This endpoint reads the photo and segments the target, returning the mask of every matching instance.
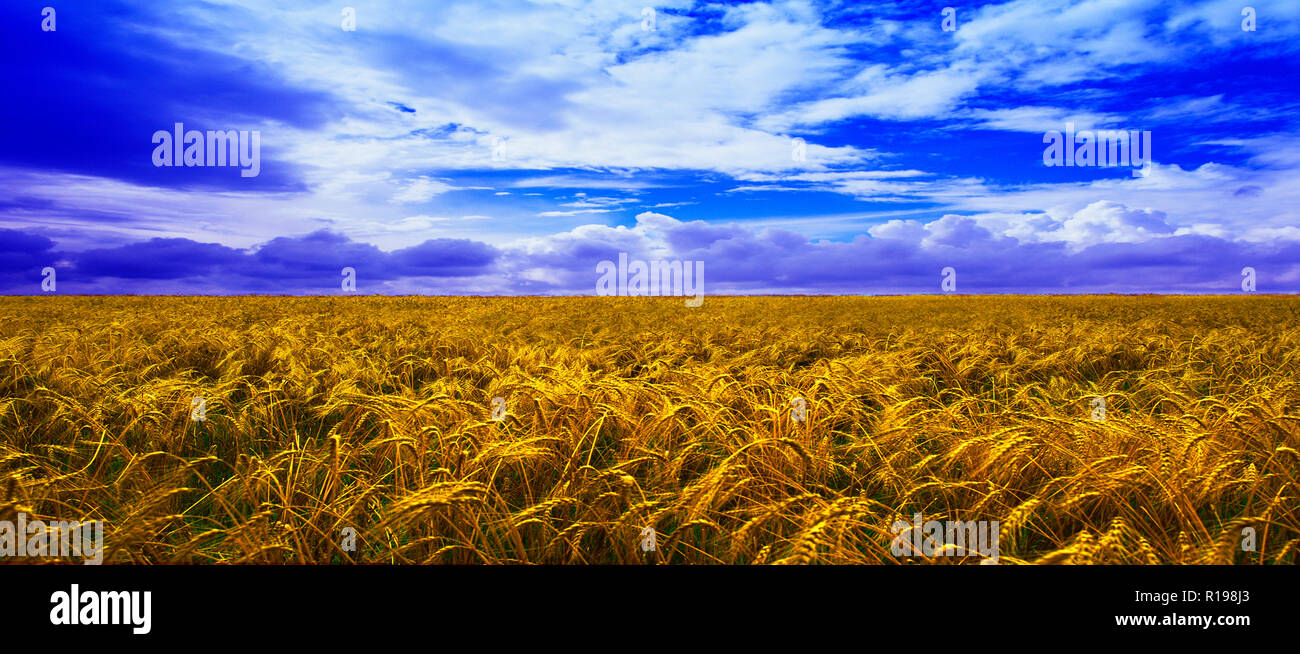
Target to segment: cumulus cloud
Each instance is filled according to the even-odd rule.
[[[1013,235],[1019,222],[1054,220],[1042,215],[945,215],[932,221],[890,220],[849,241],[814,241],[791,229],[679,220],[661,213],[642,212],[632,226],[582,225],[571,230],[497,247],[469,239],[434,239],[390,252],[327,230],[274,239],[244,251],[181,239],[158,239],[64,255],[76,281],[68,292],[157,292],[151,281],[172,279],[181,292],[237,293],[241,292],[336,293],[341,267],[353,267],[370,292],[592,294],[599,261],[617,261],[621,252],[631,259],[704,261],[707,294],[764,293],[935,293],[942,267],[956,267],[962,292],[1232,292],[1241,267],[1249,265],[1260,271],[1260,292],[1300,292],[1300,229],[1274,231],[1266,241],[1230,240],[1204,233],[1174,232],[1159,212],[1099,201],[1033,234],[1054,236],[1026,240]],[[18,269],[51,258],[54,242],[37,234],[9,232],[0,261],[19,261]],[[9,278],[8,292],[35,292],[35,286]]]
[[[1060,229],[1041,233],[1039,237],[1047,241],[1059,232],[1060,240],[1068,242],[1075,250],[1102,243],[1135,243],[1149,240],[1154,236],[1171,234],[1176,230],[1165,222],[1165,212],[1149,209],[1130,209],[1114,202],[1098,201],[1077,212],[1062,223]]]
[[[558,293],[591,293],[595,264],[626,252],[630,258],[704,260],[709,293],[813,292],[862,293],[936,292],[941,268],[956,266],[968,292],[1228,292],[1236,288],[1238,270],[1246,264],[1270,269],[1270,292],[1300,292],[1300,260],[1288,259],[1300,251],[1300,239],[1276,240],[1268,244],[1232,241],[1205,235],[1174,235],[1159,213],[1099,201],[1059,222],[1044,215],[961,216],[947,215],[932,221],[892,220],[872,228],[868,234],[846,242],[814,241],[790,230],[680,220],[650,211],[639,215],[633,227],[586,226],[532,241],[503,253],[505,270],[529,270],[532,289]],[[1012,236],[1015,223],[1050,223],[1052,239],[1025,240]],[[1111,242],[1099,237],[1098,232],[1119,232],[1123,240]]]

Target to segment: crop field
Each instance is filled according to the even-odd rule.
[[[952,545],[898,554],[899,520],[997,522],[999,564],[1295,564],[1300,558],[1300,298],[1275,296],[708,297],[701,308],[683,307],[682,298],[124,297],[0,297],[0,519],[103,520],[106,563],[980,564],[991,557]]]

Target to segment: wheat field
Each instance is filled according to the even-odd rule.
[[[0,297],[0,520],[21,511],[44,520],[104,520],[107,563],[977,564],[981,556],[895,556],[890,525],[901,518],[999,522],[1000,564],[1295,564],[1300,547],[1300,298],[1273,296],[1164,297],[1138,296],[709,297],[701,308],[685,308],[681,298],[145,297],[48,297]],[[654,550],[642,547],[646,527],[658,534]],[[1254,546],[1242,546],[1247,527],[1258,535]]]

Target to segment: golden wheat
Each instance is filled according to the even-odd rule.
[[[696,309],[669,298],[284,298],[9,297],[0,304],[0,519],[104,520],[108,562],[335,563],[898,563],[889,526],[897,517],[1000,521],[1002,563],[1296,563],[1300,550],[1300,299],[1280,297],[948,297],[710,298]],[[980,557],[926,557],[916,563],[978,562]],[[641,548],[646,526],[658,533],[654,551]],[[1256,530],[1256,548],[1242,548],[1246,529]],[[1104,400],[1104,420],[1094,420],[1095,397]],[[343,546],[345,529],[355,532],[355,548]]]

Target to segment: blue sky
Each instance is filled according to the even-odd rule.
[[[935,293],[949,265],[964,293],[1240,293],[1242,267],[1255,268],[1259,292],[1300,293],[1300,2],[1017,1],[1000,3],[682,2],[283,2],[67,2],[10,0],[0,6],[5,147],[0,148],[0,293],[41,293],[42,269],[56,268],[59,293],[340,293],[340,268],[353,267],[360,293],[493,294],[592,294],[598,261],[619,259],[704,261],[706,293]],[[187,129],[256,131],[260,136],[259,174],[243,177],[238,167],[155,166],[153,134],[180,123]],[[1149,131],[1152,155],[1146,167],[1046,167],[1044,134],[1073,128]],[[348,7],[356,29],[343,29]]]

